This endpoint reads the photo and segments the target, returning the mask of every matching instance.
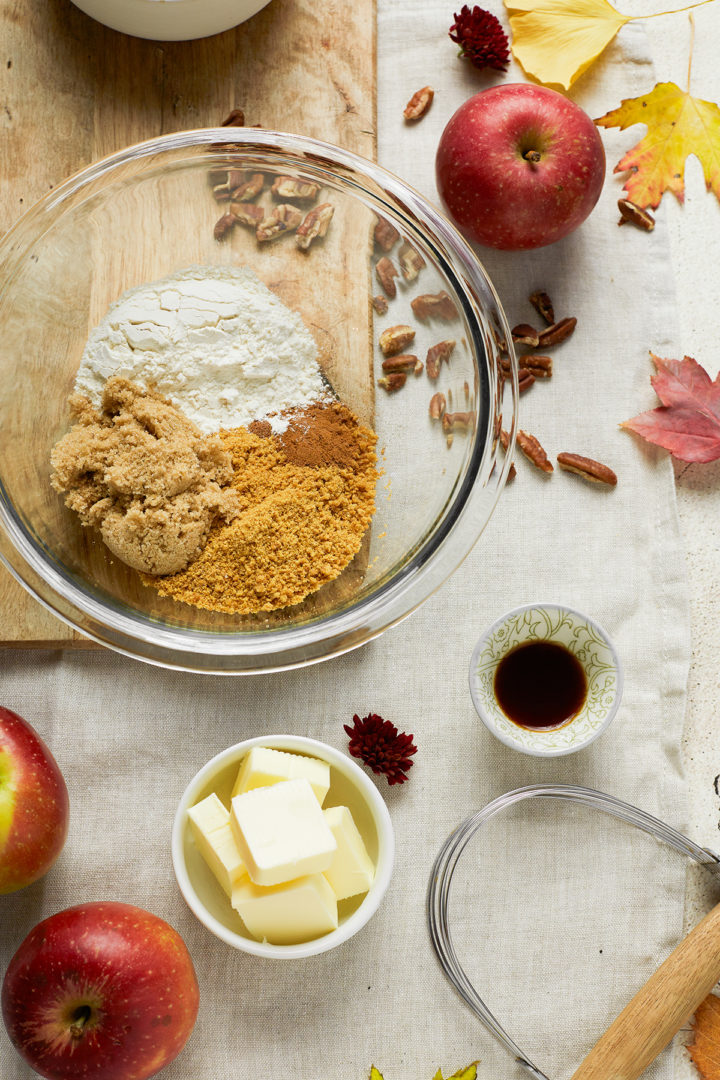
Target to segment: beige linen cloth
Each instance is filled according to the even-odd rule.
[[[6,652],[2,657],[2,702],[32,720],[54,750],[69,782],[73,816],[65,853],[43,883],[0,901],[0,965],[3,969],[22,938],[39,919],[72,903],[103,898],[138,904],[166,918],[184,935],[197,967],[202,997],[197,1027],[181,1057],[162,1074],[169,1080],[242,1080],[281,1075],[313,1080],[364,1080],[373,1062],[388,1080],[430,1080],[439,1066],[446,1075],[478,1058],[481,1080],[522,1075],[455,994],[438,968],[426,930],[425,893],[433,857],[448,833],[470,813],[509,788],[536,782],[579,783],[608,791],[683,826],[683,786],[679,749],[689,652],[688,609],[670,463],[618,429],[618,422],[653,404],[648,350],[677,354],[673,286],[662,214],[653,234],[616,228],[619,183],[610,173],[634,133],[604,132],[609,177],[600,204],[580,231],[549,249],[523,255],[482,252],[512,324],[533,319],[526,297],[539,286],[552,294],[558,316],[577,316],[576,335],[555,351],[555,375],[521,398],[521,422],[554,455],[563,450],[589,454],[613,466],[620,479],[616,490],[605,490],[560,472],[547,479],[523,461],[474,552],[441,590],[405,623],[349,656],[293,673],[237,679],[165,672],[108,653]],[[188,911],[173,880],[169,840],[174,808],[188,780],[212,755],[243,737],[280,732],[304,733],[345,749],[343,724],[372,710],[414,734],[419,748],[408,784],[390,788],[378,777],[396,831],[397,859],[389,894],[371,924],[340,949],[303,962],[269,962],[234,952],[211,936]],[[473,980],[519,1043],[552,1080],[569,1077],[601,1032],[680,938],[686,865],[640,833],[588,813],[530,807],[493,823],[464,856],[452,902],[456,944]],[[596,617],[613,636],[626,671],[623,702],[613,727],[591,747],[571,757],[542,761],[510,751],[489,735],[474,713],[468,690],[468,664],[481,630],[515,604],[544,599],[563,601]],[[445,121],[468,95],[501,79],[461,65],[447,36],[453,6],[427,0],[403,4],[381,0],[378,13],[380,161],[435,200],[432,158]],[[630,25],[573,95],[595,117],[656,82],[641,28]],[[436,101],[420,125],[404,126],[401,111],[413,91],[431,82]],[[3,1031],[0,1035],[1,1080],[25,1080],[33,1074],[14,1054]],[[669,1080],[673,1064],[666,1053],[647,1075]]]

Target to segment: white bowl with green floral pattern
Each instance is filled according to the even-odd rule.
[[[481,636],[474,650],[470,666],[470,692],[478,714],[491,733],[507,746],[530,755],[552,757],[570,754],[590,744],[605,731],[615,716],[622,696],[623,676],[621,665],[613,643],[603,628],[587,615],[565,605],[536,602],[516,608],[501,617]],[[565,646],[581,663],[587,679],[587,693],[583,706],[576,715],[560,727],[534,730],[522,727],[510,720],[500,707],[494,692],[495,673],[500,662],[513,648],[534,641],[549,641]]]

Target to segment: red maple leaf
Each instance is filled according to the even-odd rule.
[[[646,440],[669,450],[671,454],[682,461],[704,463],[720,458],[720,373],[713,382],[703,367],[692,358],[685,356],[682,360],[664,359],[651,354],[657,373],[651,377],[651,383],[662,403],[661,407],[643,413],[619,425],[635,432]]]

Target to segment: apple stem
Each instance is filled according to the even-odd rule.
[[[536,164],[540,162],[542,156],[540,152],[536,150],[527,150],[522,155],[525,160],[532,164]]]
[[[69,1030],[72,1038],[79,1039],[84,1035],[84,1029],[92,1014],[90,1006],[85,1005],[77,1008],[72,1016],[73,1022]]]

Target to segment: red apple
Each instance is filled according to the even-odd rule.
[[[586,219],[599,197],[605,177],[605,156],[601,138],[591,118],[577,105],[556,91],[532,84],[503,84],[480,92],[463,104],[449,121],[441,137],[436,158],[436,176],[439,195],[450,217],[468,239],[493,248],[513,250],[532,249],[552,243],[572,232]]]
[[[98,902],[67,908],[36,925],[13,956],[2,985],[2,1016],[13,1045],[35,1071],[50,1080],[143,1080],[154,1075],[177,1056],[192,1031],[198,1011],[199,991],[193,964],[182,938],[162,919],[142,909],[122,903]]]
[[[59,855],[66,838],[69,818],[68,792],[61,772],[52,754],[44,742],[27,722],[10,710],[0,707],[0,894],[9,893],[30,884],[46,873]]]

